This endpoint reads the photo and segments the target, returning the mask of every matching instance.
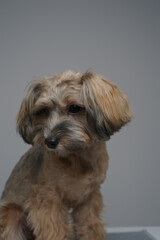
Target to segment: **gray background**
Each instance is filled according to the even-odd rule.
[[[7,1],[9,0],[0,1],[0,157],[0,192],[3,189],[5,182],[13,167],[20,157],[29,147],[16,133],[15,127],[16,123],[15,119],[24,93],[24,88],[30,80],[44,76],[51,76],[62,71],[69,69],[83,72],[90,67],[96,72],[105,76],[119,86],[128,95],[134,114],[134,119],[130,124],[112,137],[108,144],[108,150],[110,157],[109,169],[107,179],[102,188],[105,206],[104,218],[110,226],[160,225],[160,145],[159,141],[160,131],[160,100],[159,96],[160,86],[159,72],[160,68],[160,1],[152,0],[117,0],[77,1],[61,0],[55,1],[21,0]]]

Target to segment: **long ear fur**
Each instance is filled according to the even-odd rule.
[[[35,102],[39,96],[42,88],[42,80],[35,80],[29,84],[28,89],[26,92],[26,94],[21,104],[20,109],[17,115],[17,130],[25,142],[29,144],[33,144],[33,140],[34,134],[32,120],[32,109]]]
[[[88,121],[90,125],[94,125],[94,127],[99,137],[107,139],[115,132],[119,130],[123,126],[130,121],[132,117],[132,112],[128,100],[126,96],[119,88],[102,77],[100,75],[94,74],[90,72],[86,72],[86,73],[82,75],[82,93],[84,101],[85,106],[88,114]]]

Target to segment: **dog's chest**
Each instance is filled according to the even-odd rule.
[[[77,176],[69,176],[66,174],[61,174],[61,177],[57,183],[57,186],[59,193],[65,202],[71,207],[79,203],[84,199],[92,192],[104,181],[106,173],[104,170],[101,174],[100,174],[96,172],[85,174],[82,176],[75,177]]]
[[[90,161],[83,161],[83,159],[77,159],[80,161],[67,161],[67,159],[58,159],[54,161],[50,161],[51,164],[46,164],[46,168],[44,168],[44,175],[42,174],[45,179],[46,187],[48,186],[53,192],[53,197],[55,194],[70,207],[74,207],[79,203],[86,199],[86,197],[96,189],[99,188],[100,184],[105,180],[106,172],[108,165],[108,157],[107,152],[103,151],[99,158],[98,156],[94,162],[95,158],[92,158],[92,162]],[[46,176],[46,172],[48,173]]]

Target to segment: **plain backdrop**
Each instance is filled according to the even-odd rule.
[[[0,0],[0,7],[0,192],[2,192],[5,183],[13,167],[20,157],[30,146],[24,143],[22,139],[16,134],[16,116],[27,84],[31,80],[45,76],[50,76],[68,69],[84,72],[90,67],[95,72],[103,75],[119,86],[128,95],[134,114],[134,119],[130,124],[114,135],[107,144],[108,151],[110,156],[109,167],[107,178],[102,187],[105,207],[103,217],[109,226],[121,226],[160,225],[160,143],[159,139],[160,133],[160,34],[160,1],[156,0],[83,0],[79,1],[73,0],[13,0]]]

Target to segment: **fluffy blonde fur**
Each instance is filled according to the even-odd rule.
[[[77,72],[67,71],[51,78],[47,78],[33,81],[29,85],[17,116],[17,129],[25,142],[33,145],[28,152],[24,154],[15,167],[5,186],[0,203],[0,240],[70,240],[74,235],[76,240],[105,240],[104,224],[100,218],[103,206],[102,197],[100,191],[100,186],[105,179],[106,173],[108,166],[108,155],[106,150],[105,141],[109,139],[111,135],[132,119],[132,113],[126,95],[116,86],[109,82],[101,76],[90,72],[83,74]],[[72,209],[71,213],[69,218],[69,209]]]

